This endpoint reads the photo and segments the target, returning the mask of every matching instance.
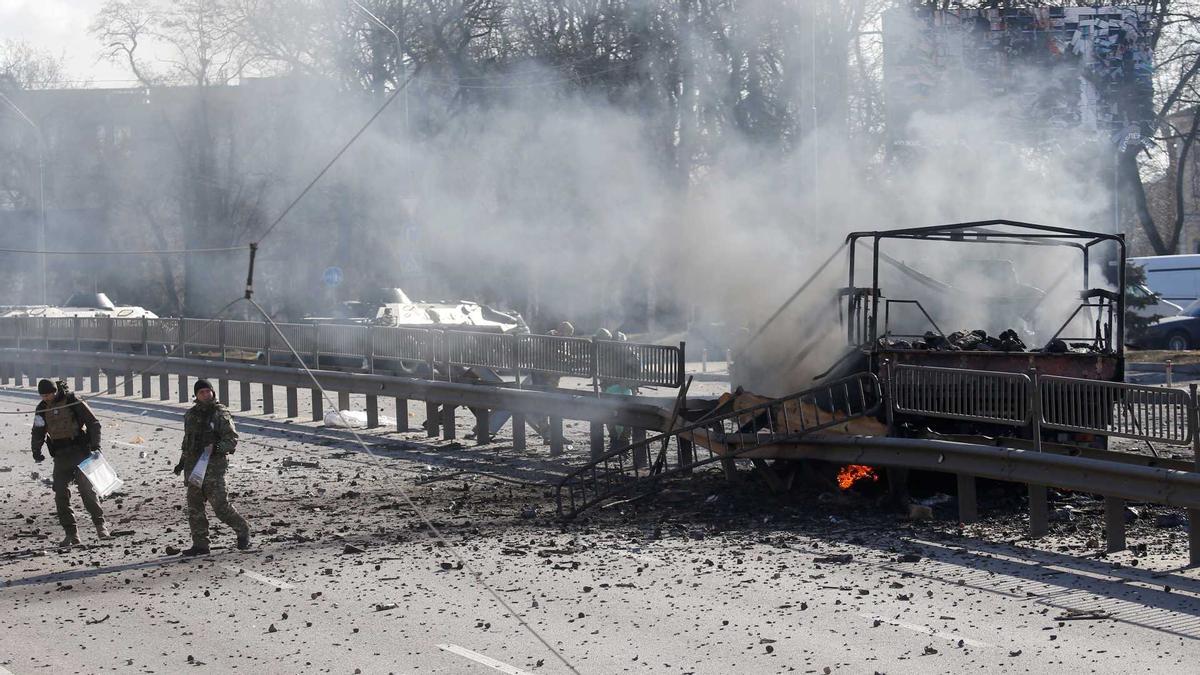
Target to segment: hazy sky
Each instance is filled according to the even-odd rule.
[[[11,39],[24,41],[34,46],[65,57],[65,76],[71,80],[91,80],[94,86],[103,87],[126,86],[133,84],[128,73],[120,67],[105,60],[98,60],[99,43],[87,30],[105,0],[0,0],[0,40]]]

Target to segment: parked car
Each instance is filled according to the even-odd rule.
[[[1181,306],[1185,306],[1200,298],[1200,254],[1188,254],[1129,258],[1129,263],[1142,267],[1146,274],[1146,285],[1163,299]]]
[[[1140,341],[1145,347],[1175,350],[1183,350],[1200,348],[1200,301],[1195,301],[1182,310],[1178,316],[1166,317],[1150,325],[1146,330]]]
[[[1156,317],[1163,318],[1176,316],[1183,311],[1183,307],[1178,304],[1164,299],[1160,294],[1156,293],[1143,283],[1134,285],[1127,285],[1125,290],[1127,301],[1126,307],[1128,311],[1143,317],[1152,318]],[[1134,300],[1146,302],[1136,307],[1132,304]]]

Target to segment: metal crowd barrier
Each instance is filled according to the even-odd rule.
[[[891,366],[888,381],[893,410],[900,413],[926,415],[951,419],[985,422],[1020,427],[1030,425],[1030,402],[1031,380],[1026,374],[906,365]]]
[[[1041,424],[1042,428],[1090,433],[1178,445],[1190,445],[1194,431],[1190,426],[1188,411],[1193,404],[1188,392],[1178,389],[1054,376],[1037,376],[1040,393]]]
[[[1086,433],[1177,445],[1190,445],[1194,432],[1189,411],[1195,404],[1188,392],[1171,388],[1045,375],[1032,371],[1028,374],[906,365],[889,365],[887,386],[891,409],[894,413],[923,415],[940,418],[982,422],[1025,428],[1036,438],[1038,428]]]
[[[455,368],[481,367],[510,372],[590,378],[596,391],[605,383],[615,382],[644,386],[680,387],[684,378],[684,343],[672,346],[541,335],[516,335],[485,332],[341,324],[279,324],[279,328],[304,362],[320,368],[322,363],[374,373],[377,359],[385,370],[397,362],[408,368],[424,363],[431,373],[439,364],[447,374]],[[0,344],[20,347],[165,353],[178,345],[181,356],[244,360],[249,358],[279,365],[295,361],[284,342],[265,322],[228,320],[168,319],[9,317],[0,320]]]
[[[517,362],[520,369],[528,371],[565,376],[590,377],[595,374],[591,360],[593,340],[583,338],[542,335],[521,335],[517,341]]]

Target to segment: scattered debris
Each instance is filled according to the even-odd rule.
[[[297,467],[310,468],[319,468],[319,462],[315,461],[296,460],[289,457],[284,459],[282,463],[282,467],[287,468]]]
[[[933,512],[930,507],[922,504],[909,504],[908,520],[933,520]]]
[[[1155,522],[1156,526],[1163,529],[1181,527],[1187,523],[1186,519],[1182,514],[1175,512],[1161,514],[1156,517]]]
[[[1085,620],[1101,620],[1113,618],[1112,614],[1105,610],[1088,610],[1068,609],[1064,614],[1054,617],[1054,621]]]

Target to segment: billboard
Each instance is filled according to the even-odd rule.
[[[1113,7],[1046,7],[1019,9],[931,10],[893,9],[884,15],[884,84],[889,128],[894,142],[903,143],[910,119],[920,111],[947,112],[982,105],[989,106],[997,119],[1012,121],[1005,140],[1052,140],[1062,128],[1079,128],[1105,138],[1135,130],[1149,137],[1154,115],[1152,97],[1153,55],[1150,43],[1154,26],[1149,8],[1134,6]]]

